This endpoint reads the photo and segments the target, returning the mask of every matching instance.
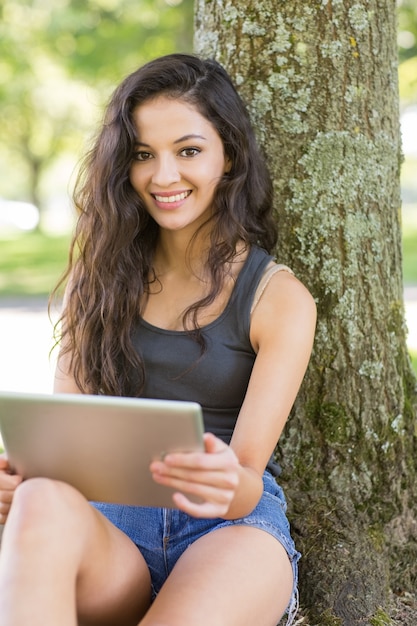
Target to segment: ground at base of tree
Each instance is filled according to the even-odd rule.
[[[394,625],[417,626],[417,596],[408,593],[401,596],[395,597],[394,604],[394,612],[392,616]]]
[[[381,626],[417,626],[417,596],[409,593],[404,593],[404,594],[394,596],[392,602],[392,611],[390,617],[390,622],[381,623]],[[324,626],[321,624],[314,624],[309,621],[301,606],[293,626]],[[285,623],[285,619],[280,622],[279,626],[283,626]],[[370,623],[362,626],[374,626],[374,623]]]

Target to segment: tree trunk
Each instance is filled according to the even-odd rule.
[[[396,13],[395,0],[297,2],[272,0],[196,0],[195,50],[202,55],[215,57],[228,69],[247,102],[274,179],[276,212],[280,231],[277,259],[291,266],[316,297],[319,315],[315,347],[310,366],[278,451],[295,539],[303,555],[300,565],[301,602],[316,625],[386,624],[384,614],[389,612],[389,591],[415,590],[417,578],[416,384],[406,346],[401,260],[400,195],[400,168],[401,158],[397,82]]]

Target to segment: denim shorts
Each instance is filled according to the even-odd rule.
[[[149,568],[151,578],[153,599],[155,598],[182,553],[195,541],[207,533],[220,528],[237,525],[251,526],[266,531],[278,540],[284,547],[292,564],[294,580],[293,593],[287,609],[288,618],[287,626],[292,624],[298,609],[298,571],[297,564],[300,557],[291,538],[289,523],[286,516],[286,501],[283,491],[269,471],[265,471],[263,478],[264,492],[257,506],[248,516],[234,520],[194,518],[176,509],[141,507],[95,502],[90,503],[128,536],[135,543],[142,554]]]

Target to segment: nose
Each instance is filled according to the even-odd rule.
[[[162,155],[154,160],[154,169],[152,177],[152,183],[161,187],[166,187],[181,180],[180,174],[178,170],[178,165],[174,156],[170,155]]]

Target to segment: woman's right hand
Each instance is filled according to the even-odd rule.
[[[22,477],[16,474],[10,474],[10,466],[7,459],[4,455],[0,455],[0,524],[5,524],[12,502],[15,490],[22,481]]]

